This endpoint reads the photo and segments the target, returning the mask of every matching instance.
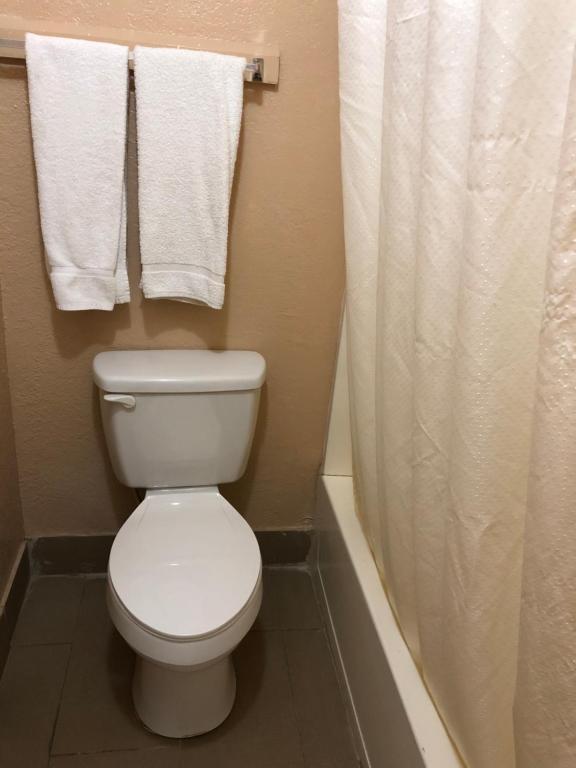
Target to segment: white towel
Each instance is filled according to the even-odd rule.
[[[26,34],[26,53],[34,153],[37,175],[42,230],[50,277],[57,307],[63,310],[112,309],[115,303],[129,302],[130,296],[126,267],[125,202],[124,188],[128,83],[128,48],[111,44]]]
[[[147,298],[168,298],[204,304],[217,309],[222,307],[224,299],[228,230],[229,203],[241,121],[245,60],[241,58],[188,50],[139,47],[135,47],[135,66],[138,138],[140,237],[142,268],[141,286]]]

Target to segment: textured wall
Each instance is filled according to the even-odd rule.
[[[114,531],[134,505],[134,494],[117,483],[109,469],[90,372],[93,354],[105,348],[171,347],[253,349],[265,354],[269,368],[252,459],[244,479],[223,491],[255,528],[289,528],[304,525],[312,513],[315,477],[321,462],[335,354],[343,277],[338,141],[336,4],[331,0],[297,3],[280,0],[232,0],[228,3],[131,0],[4,0],[3,13],[90,25],[163,31],[225,39],[279,42],[282,51],[280,87],[246,86],[245,113],[233,195],[226,305],[223,312],[167,301],[143,301],[137,288],[139,269],[137,230],[135,139],[133,107],[130,116],[129,177],[129,257],[133,304],[105,312],[66,313],[55,311],[45,273],[37,208],[24,66],[0,64],[0,165],[3,174],[0,195],[0,273],[4,288],[7,344],[22,499],[27,535]]]
[[[16,460],[8,375],[6,362],[4,326],[2,316],[2,301],[0,295],[0,607],[1,607],[3,595],[19,546],[23,539],[23,530],[21,510],[18,488],[18,477]]]

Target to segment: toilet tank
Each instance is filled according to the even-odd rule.
[[[139,350],[135,351],[109,351],[98,354],[93,361],[94,380],[100,391],[100,406],[107,445],[115,475],[125,486],[145,488],[171,488],[216,485],[235,481],[244,474],[254,434],[261,388],[264,382],[266,369],[264,358],[256,352],[242,351],[175,350]]]

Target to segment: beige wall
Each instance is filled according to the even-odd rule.
[[[23,539],[23,528],[18,487],[18,480],[8,376],[6,361],[4,328],[2,314],[2,301],[0,295],[0,608],[1,610],[4,595],[16,556]]]
[[[63,313],[55,310],[46,277],[39,229],[24,66],[0,64],[0,165],[3,174],[0,195],[0,276],[3,282],[7,348],[25,525],[28,536],[114,531],[134,505],[133,493],[117,484],[108,465],[90,373],[94,353],[104,348],[171,347],[253,349],[265,354],[269,368],[252,459],[244,479],[223,491],[256,529],[305,526],[313,511],[315,478],[321,462],[338,331],[343,275],[337,108],[337,53],[336,2],[328,0],[301,3],[290,0],[169,1],[127,0],[3,0],[2,9],[7,14],[93,25],[177,33],[242,41],[259,40],[279,43],[281,50],[280,87],[246,86],[242,137],[233,195],[226,305],[222,312],[168,301],[144,302],[139,294],[134,116],[132,104],[129,155],[129,257],[133,302],[112,312]]]

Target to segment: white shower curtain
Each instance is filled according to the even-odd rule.
[[[402,630],[450,733],[469,768],[574,768],[576,764],[576,67],[576,0],[340,0],[341,129],[347,263],[347,302],[355,483],[359,512]]]

